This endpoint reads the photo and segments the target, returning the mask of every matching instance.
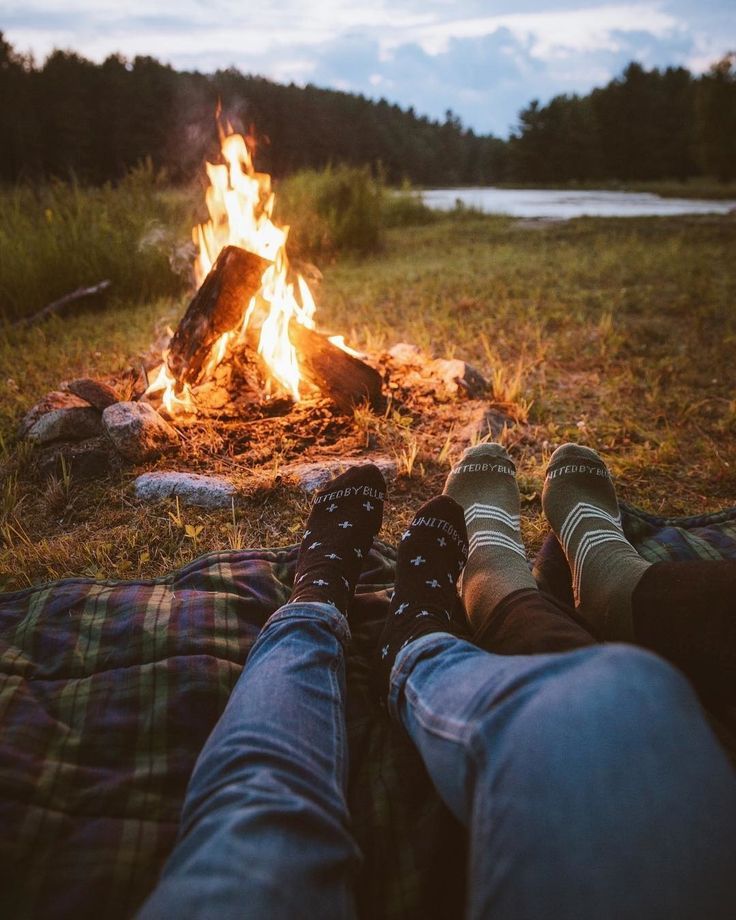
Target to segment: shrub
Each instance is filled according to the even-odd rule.
[[[276,220],[290,225],[289,251],[299,256],[313,258],[334,256],[338,251],[347,250],[365,253],[379,248],[382,237],[382,204],[384,196],[382,184],[372,176],[368,169],[339,166],[319,172],[311,170],[298,173],[278,183]]]

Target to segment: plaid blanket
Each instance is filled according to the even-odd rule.
[[[225,705],[254,640],[267,617],[287,599],[295,566],[297,547],[211,553],[165,578],[142,582],[102,582],[76,578],[0,596],[0,872],[0,916],[58,918],[103,916],[108,920],[131,916],[155,883],[162,864],[175,841],[181,803],[196,756]],[[354,638],[348,661],[348,724],[351,761],[349,796],[356,837],[366,857],[357,890],[360,915],[372,918],[456,916],[463,897],[464,835],[435,794],[419,757],[405,735],[380,712],[368,694],[368,657],[374,646],[394,574],[395,550],[376,541],[362,577],[351,618]],[[676,521],[660,519],[625,506],[624,521],[627,534],[645,558],[736,558],[736,509],[713,516]]]

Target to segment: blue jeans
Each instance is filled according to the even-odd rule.
[[[398,656],[392,674],[389,708],[413,739],[443,800],[469,831],[470,845],[467,916],[518,920],[732,918],[736,913],[736,779],[686,681],[660,659],[627,646],[594,646],[564,653],[524,656],[495,656],[443,632],[411,642]],[[271,617],[255,644],[222,717],[207,742],[195,767],[184,805],[180,837],[157,887],[140,912],[143,918],[326,918],[354,917],[352,883],[360,857],[351,833],[345,795],[346,765],[344,646],[350,636],[345,620],[329,604],[301,603],[283,607]]]

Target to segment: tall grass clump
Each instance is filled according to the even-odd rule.
[[[140,166],[115,186],[84,187],[77,183],[54,182],[38,187],[26,185],[0,190],[0,318],[11,321],[34,312],[70,291],[108,279],[112,282],[110,294],[116,299],[145,300],[177,293],[182,288],[183,278],[172,270],[171,255],[186,242],[193,221],[190,195],[165,190],[150,163]]]
[[[382,183],[373,177],[369,169],[344,166],[338,166],[319,171],[309,170],[298,173],[280,182],[277,191],[277,221],[290,225],[289,250],[298,256],[312,258],[330,258],[340,251],[352,251],[364,253],[376,250],[382,242],[382,205],[384,194]]]
[[[426,205],[417,191],[413,190],[409,183],[404,183],[400,189],[388,192],[384,197],[383,206],[383,224],[389,228],[398,227],[421,226],[435,222],[440,216],[438,212],[433,210]]]

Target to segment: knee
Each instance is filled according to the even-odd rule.
[[[572,652],[540,657],[539,667],[501,701],[495,700],[480,717],[478,727],[479,735],[489,743],[501,733],[518,741],[526,740],[538,751],[561,751],[569,741],[572,750],[588,746],[589,751],[600,745],[630,747],[644,746],[656,736],[679,734],[676,726],[684,726],[702,718],[698,702],[688,682],[676,669],[652,653],[625,644],[612,644],[589,647]]]
[[[592,742],[597,738],[608,745],[618,742],[625,746],[649,746],[655,739],[679,735],[685,726],[703,718],[694,691],[683,675],[660,657],[635,647],[622,644],[610,644],[573,653],[580,659],[540,691],[532,705],[538,721],[546,712],[551,722],[560,721]]]
[[[686,678],[674,667],[657,655],[637,647],[625,644],[607,644],[589,650],[578,673],[571,674],[573,681],[579,682],[584,698],[593,705],[625,699],[630,701],[657,702],[668,705],[694,700],[694,694]]]

